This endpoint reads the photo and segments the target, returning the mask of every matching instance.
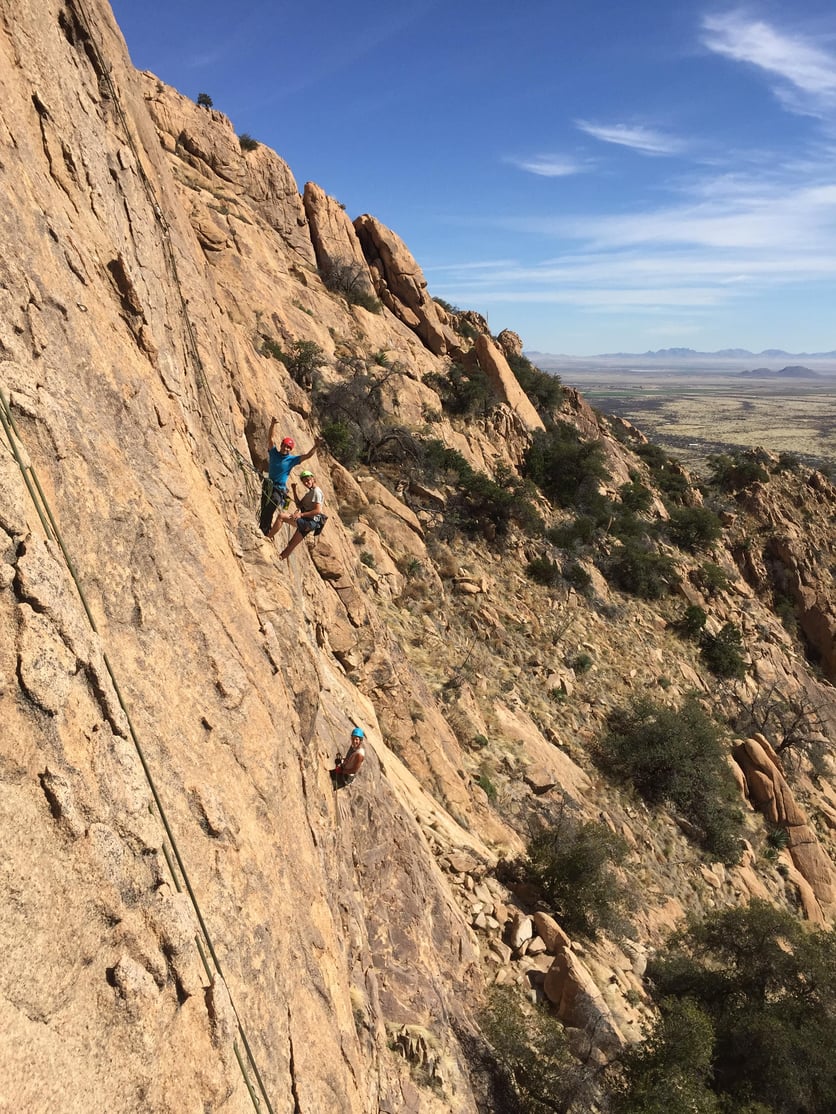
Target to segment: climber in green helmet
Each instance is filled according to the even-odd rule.
[[[300,498],[295,484],[292,485],[297,510],[288,514],[280,513],[268,536],[271,540],[284,522],[296,525],[296,531],[280,555],[281,559],[287,559],[307,534],[311,533],[315,536],[320,533],[327,519],[322,510],[324,498],[322,490],[318,487],[313,473],[307,469],[300,473],[300,478],[306,489],[305,494]]]
[[[330,772],[334,790],[347,786],[353,781],[360,769],[365,759],[365,749],[364,744],[365,734],[362,728],[356,726],[352,732],[348,752],[344,759],[339,753],[335,760],[335,767]]]

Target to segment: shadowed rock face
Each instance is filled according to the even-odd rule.
[[[314,183],[310,182],[305,185],[303,200],[311,231],[311,237],[319,270],[327,278],[341,268],[345,274],[345,282],[350,282],[354,292],[374,297],[375,289],[354,226],[343,207]]]

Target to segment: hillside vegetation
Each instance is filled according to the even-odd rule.
[[[700,482],[629,423],[594,410],[571,384],[534,367],[509,328],[494,337],[479,314],[434,299],[408,247],[369,213],[353,220],[319,185],[298,188],[286,163],[206,101],[197,104],[133,68],[104,0],[0,1],[4,212],[0,292],[0,762],[4,826],[3,1107],[16,1110],[445,1112],[510,1111],[826,1111],[832,1109],[832,938],[836,815],[834,591],[836,490],[824,474],[755,447],[713,457]],[[295,442],[325,493],[326,529],[283,562],[257,525],[270,419]],[[356,782],[335,792],[328,772],[356,724],[366,731],[368,757]]]

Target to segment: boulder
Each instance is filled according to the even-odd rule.
[[[532,917],[521,913],[517,913],[506,928],[506,941],[513,950],[518,950],[526,943],[532,939],[534,933]]]
[[[521,387],[500,347],[488,336],[481,334],[476,338],[475,349],[480,369],[487,377],[500,399],[507,404],[522,421],[528,431],[545,430],[543,422],[532,403]]]
[[[353,224],[342,205],[328,195],[315,183],[307,182],[304,189],[303,202],[319,271],[327,285],[334,280],[341,279],[350,284],[351,290],[371,298],[375,293],[372,278]]]
[[[598,1047],[616,1052],[625,1046],[625,1039],[587,968],[573,952],[566,950],[556,955],[545,977],[544,991],[549,1000],[555,1005],[558,1018],[565,1025],[584,1030],[594,1036]]]
[[[571,948],[571,940],[553,917],[543,911],[538,911],[533,914],[533,925],[538,935],[543,941],[547,950],[551,955],[555,955],[564,950]]]
[[[457,338],[454,332],[441,321],[437,305],[428,293],[426,280],[420,267],[401,239],[372,216],[365,214],[356,219],[354,225],[374,282],[375,292],[385,306],[416,332],[428,349],[436,355],[442,355],[457,347]]]

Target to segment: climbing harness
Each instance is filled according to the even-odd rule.
[[[259,514],[259,527],[262,534],[267,535],[272,525],[275,514],[285,512],[291,503],[287,488],[275,483],[268,475],[263,478],[261,494],[261,500]]]

